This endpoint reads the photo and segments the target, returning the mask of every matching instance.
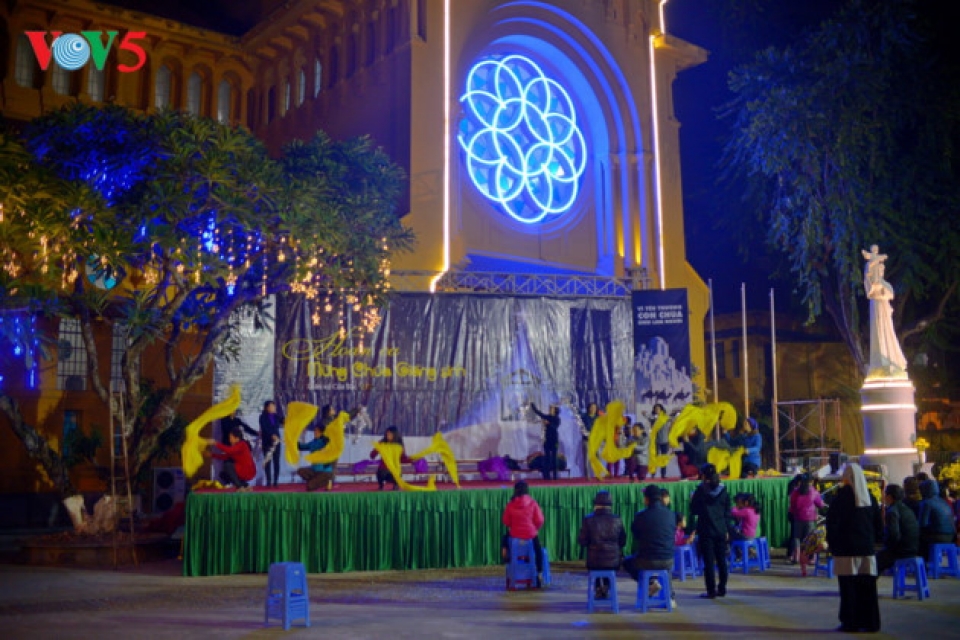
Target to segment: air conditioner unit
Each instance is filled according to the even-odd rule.
[[[181,468],[154,468],[153,513],[163,513],[169,510],[175,505],[184,501],[186,493],[186,478]]]

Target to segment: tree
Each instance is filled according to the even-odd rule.
[[[0,231],[0,316],[44,314],[78,319],[87,353],[89,386],[107,406],[128,440],[134,476],[147,466],[172,425],[183,395],[207,372],[216,354],[231,352],[239,313],[251,313],[266,323],[265,299],[273,294],[300,293],[313,301],[316,314],[333,312],[334,304],[349,304],[374,316],[388,293],[389,256],[410,246],[412,239],[395,211],[403,185],[403,174],[367,137],[338,143],[319,132],[311,141],[288,144],[279,160],[269,158],[263,145],[245,130],[175,112],[145,115],[115,106],[98,108],[76,104],[35,120],[24,131],[22,144],[8,135],[0,139],[0,200],[4,206]],[[109,381],[102,379],[94,338],[97,325],[119,328],[127,344],[119,364],[124,387],[119,402],[112,402]],[[142,365],[145,349],[158,342],[164,344],[166,374],[170,382],[148,393]],[[39,433],[19,421],[29,454],[39,459],[62,492],[69,492]],[[16,340],[22,351],[36,357],[36,338],[10,329],[11,322],[1,322],[0,339]],[[13,418],[11,398],[0,405]]]
[[[735,96],[725,110],[731,130],[722,161],[726,180],[742,180],[747,189],[745,214],[768,228],[766,240],[784,256],[811,321],[825,311],[831,317],[862,371],[866,363],[861,308],[863,302],[861,249],[877,242],[891,256],[886,273],[898,290],[894,304],[901,340],[924,338],[929,343],[948,345],[958,311],[956,292],[960,275],[959,228],[943,222],[952,219],[960,204],[960,182],[954,161],[960,129],[960,104],[956,68],[942,55],[931,22],[915,11],[921,3],[910,0],[849,0],[841,11],[792,47],[768,48],[730,75],[729,86]]]

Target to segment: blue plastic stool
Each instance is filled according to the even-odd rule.
[[[732,572],[737,569],[741,569],[743,574],[748,574],[751,568],[756,568],[763,572],[766,570],[761,554],[760,546],[755,538],[751,540],[738,540],[731,542],[731,548],[729,562],[729,570]],[[749,549],[753,548],[757,554],[755,558],[749,557]],[[738,549],[741,554],[741,560],[736,559]]]
[[[284,631],[289,629],[293,620],[304,619],[306,628],[310,626],[310,618],[308,588],[306,571],[302,563],[296,562],[272,563],[269,568],[266,597],[264,625],[266,626],[271,618],[281,618]]]
[[[938,579],[942,576],[948,576],[960,578],[960,562],[958,562],[958,547],[952,544],[945,543],[931,545],[929,554],[930,574],[931,579]],[[942,566],[944,556],[946,556],[947,564]]]
[[[593,614],[595,606],[595,588],[596,580],[602,578],[608,578],[610,583],[609,596],[613,613],[619,614],[619,605],[616,574],[616,570],[589,570],[588,575],[588,612]]]
[[[772,565],[770,554],[769,544],[766,537],[758,537],[756,540],[758,544],[759,550],[764,569],[770,569]]]
[[[675,546],[674,553],[674,559],[673,576],[678,577],[681,582],[685,580],[687,576],[694,577],[699,576],[697,558],[692,546],[688,545]]]
[[[906,591],[916,591],[919,600],[930,597],[929,585],[927,579],[924,560],[920,557],[896,560],[893,570],[893,586],[892,597],[895,599],[899,597],[906,597]],[[916,584],[908,586],[905,581],[908,574],[914,574]]]
[[[515,591],[521,583],[528,588],[535,588],[537,575],[534,547],[532,540],[526,540],[510,538],[510,558],[506,568],[506,586],[507,590]],[[543,548],[545,570],[546,574],[546,550]]]
[[[672,591],[670,571],[666,570],[644,570],[639,572],[638,580],[636,606],[642,613],[646,613],[649,607],[665,608],[668,612],[672,612],[673,608],[671,595]],[[649,596],[649,583],[652,578],[657,578],[662,586],[660,592],[654,596]]]
[[[547,549],[542,547],[543,567],[542,574],[543,578],[542,582],[543,586],[549,586],[552,581],[552,575],[550,570],[549,555]]]
[[[825,555],[825,559],[823,563],[821,563],[821,553],[817,552],[814,557],[813,570],[813,576],[816,577],[822,571],[827,578],[834,578],[834,560],[832,555]]]

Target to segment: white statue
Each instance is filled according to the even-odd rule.
[[[864,285],[867,297],[870,301],[870,351],[868,377],[906,377],[906,362],[893,327],[891,302],[894,298],[893,288],[884,278],[886,254],[880,254],[877,245],[872,245],[869,251],[861,251],[866,261],[864,279]]]

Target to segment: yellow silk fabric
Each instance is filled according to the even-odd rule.
[[[327,425],[324,431],[324,435],[329,441],[327,445],[319,451],[309,453],[305,456],[306,460],[312,464],[327,464],[335,462],[342,454],[345,447],[345,428],[350,419],[348,412],[341,411],[334,420]]]
[[[652,476],[659,468],[666,468],[669,463],[671,457],[671,453],[660,454],[657,448],[656,439],[659,432],[665,425],[669,419],[669,415],[665,412],[660,412],[651,429],[648,440],[649,444],[648,453],[648,471]]]
[[[287,461],[290,466],[295,466],[299,463],[300,453],[297,447],[301,434],[317,415],[319,408],[315,405],[297,401],[293,401],[286,406],[286,416],[284,424],[284,433],[285,455]]]
[[[635,443],[623,448],[617,447],[617,431],[623,427],[623,419],[624,405],[622,401],[614,400],[607,405],[605,413],[596,419],[590,433],[588,441],[588,454],[589,462],[596,477],[601,479],[607,476],[607,471],[600,458],[608,463],[612,463],[627,458],[632,455],[635,448]]]
[[[436,491],[435,479],[434,475],[430,475],[426,486],[411,485],[402,479],[402,466],[401,459],[403,455],[403,447],[399,444],[383,442],[376,442],[373,446],[394,478],[398,487],[403,490],[412,491]]]
[[[686,405],[675,419],[669,435],[669,441],[672,447],[676,448],[680,446],[679,441],[680,437],[692,433],[695,429],[701,431],[707,438],[711,437],[712,431],[718,423],[723,431],[730,431],[737,425],[737,414],[735,409],[730,403],[721,402],[706,405],[701,407],[691,404]]]
[[[215,420],[229,416],[237,410],[241,402],[241,392],[238,384],[231,387],[230,393],[225,400],[207,409],[197,418],[187,425],[185,429],[185,439],[181,449],[181,460],[184,473],[186,477],[191,478],[197,473],[203,464],[203,452],[207,444],[206,439],[200,437],[200,432],[206,425]]]
[[[439,455],[451,479],[456,486],[460,486],[456,459],[454,453],[445,439],[442,433],[438,431],[434,435],[430,445],[425,449],[415,455],[409,456],[411,460],[417,460],[434,453]]]
[[[709,450],[707,454],[707,461],[715,467],[718,473],[722,473],[729,468],[729,477],[736,479],[740,477],[742,469],[742,457],[746,450],[742,447],[732,451],[718,447],[714,447]]]

